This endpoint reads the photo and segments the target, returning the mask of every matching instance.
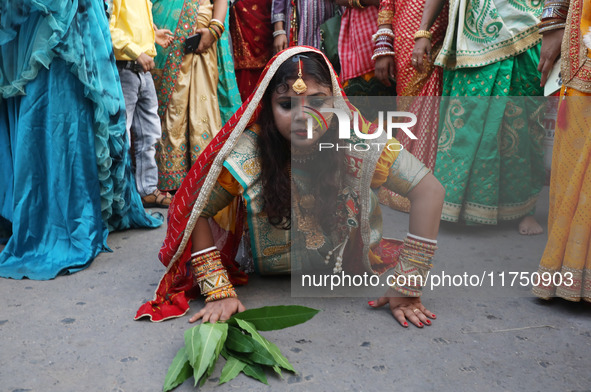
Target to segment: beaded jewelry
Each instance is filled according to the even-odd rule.
[[[236,293],[228,277],[227,272],[221,261],[220,251],[214,247],[209,250],[195,253],[192,256],[191,264],[193,268],[195,284],[199,286],[201,293],[206,296],[205,302],[209,302],[225,298],[233,298],[237,297]]]
[[[541,22],[537,25],[539,33],[543,33],[549,31],[558,29],[562,29],[566,27],[566,23],[565,20],[556,19],[554,20]]]
[[[416,297],[421,296],[422,292],[422,284],[425,283],[426,276],[432,265],[432,261],[436,248],[437,241],[428,239],[413,235],[409,233],[404,241],[399,258],[399,262],[395,267],[393,272],[396,277],[397,284],[391,287],[395,290],[407,296]],[[404,276],[403,280],[404,284],[399,284],[398,276]]]
[[[558,29],[564,29],[566,26],[566,22],[569,6],[570,5],[568,0],[549,0],[545,2],[541,17],[540,18],[541,22],[537,25],[539,33],[542,33]]]
[[[372,37],[372,39],[375,43],[374,53],[371,59],[374,60],[379,57],[386,56],[393,56],[395,55],[393,42],[395,37],[393,31],[388,28],[382,28],[377,31]]]
[[[392,30],[393,29],[385,28],[381,28],[383,29],[379,29],[372,37],[372,40],[375,42],[379,36],[384,36],[384,35],[392,38],[393,40],[395,37],[395,36]]]

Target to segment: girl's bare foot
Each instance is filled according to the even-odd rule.
[[[519,224],[519,233],[523,235],[537,235],[543,233],[543,227],[538,223],[534,217],[530,215],[523,218]]]

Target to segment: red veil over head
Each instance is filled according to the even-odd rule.
[[[347,101],[335,72],[327,58],[317,49],[304,46],[296,46],[285,50],[277,54],[269,61],[260,77],[257,88],[223,127],[201,154],[187,175],[169,207],[167,234],[159,254],[159,259],[168,268],[161,279],[153,300],[142,305],[137,312],[135,319],[147,317],[156,322],[184,315],[189,309],[188,302],[199,294],[191,291],[193,287],[193,276],[187,265],[190,259],[191,249],[191,241],[190,236],[197,220],[208,200],[211,190],[219,175],[224,161],[232,150],[243,131],[255,122],[260,111],[260,102],[272,78],[281,64],[295,55],[307,52],[322,54],[331,73],[333,96],[342,98],[336,101],[335,106],[351,110],[357,110]],[[244,284],[247,280],[246,275],[238,270],[237,265],[234,261],[241,235],[242,222],[238,218],[235,233],[229,233],[221,252],[223,260],[233,284]]]

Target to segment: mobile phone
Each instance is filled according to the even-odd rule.
[[[186,54],[193,53],[198,47],[200,42],[201,36],[202,35],[199,33],[186,37],[185,44],[184,53]]]

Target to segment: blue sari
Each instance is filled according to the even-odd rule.
[[[12,234],[0,256],[0,276],[18,279],[26,278],[43,280],[78,271],[89,266],[98,253],[108,249],[106,242],[109,231],[142,227],[157,227],[163,222],[145,213],[134,183],[125,126],[124,101],[116,68],[104,5],[100,0],[11,0],[0,5],[0,125],[0,216],[12,223]]]

